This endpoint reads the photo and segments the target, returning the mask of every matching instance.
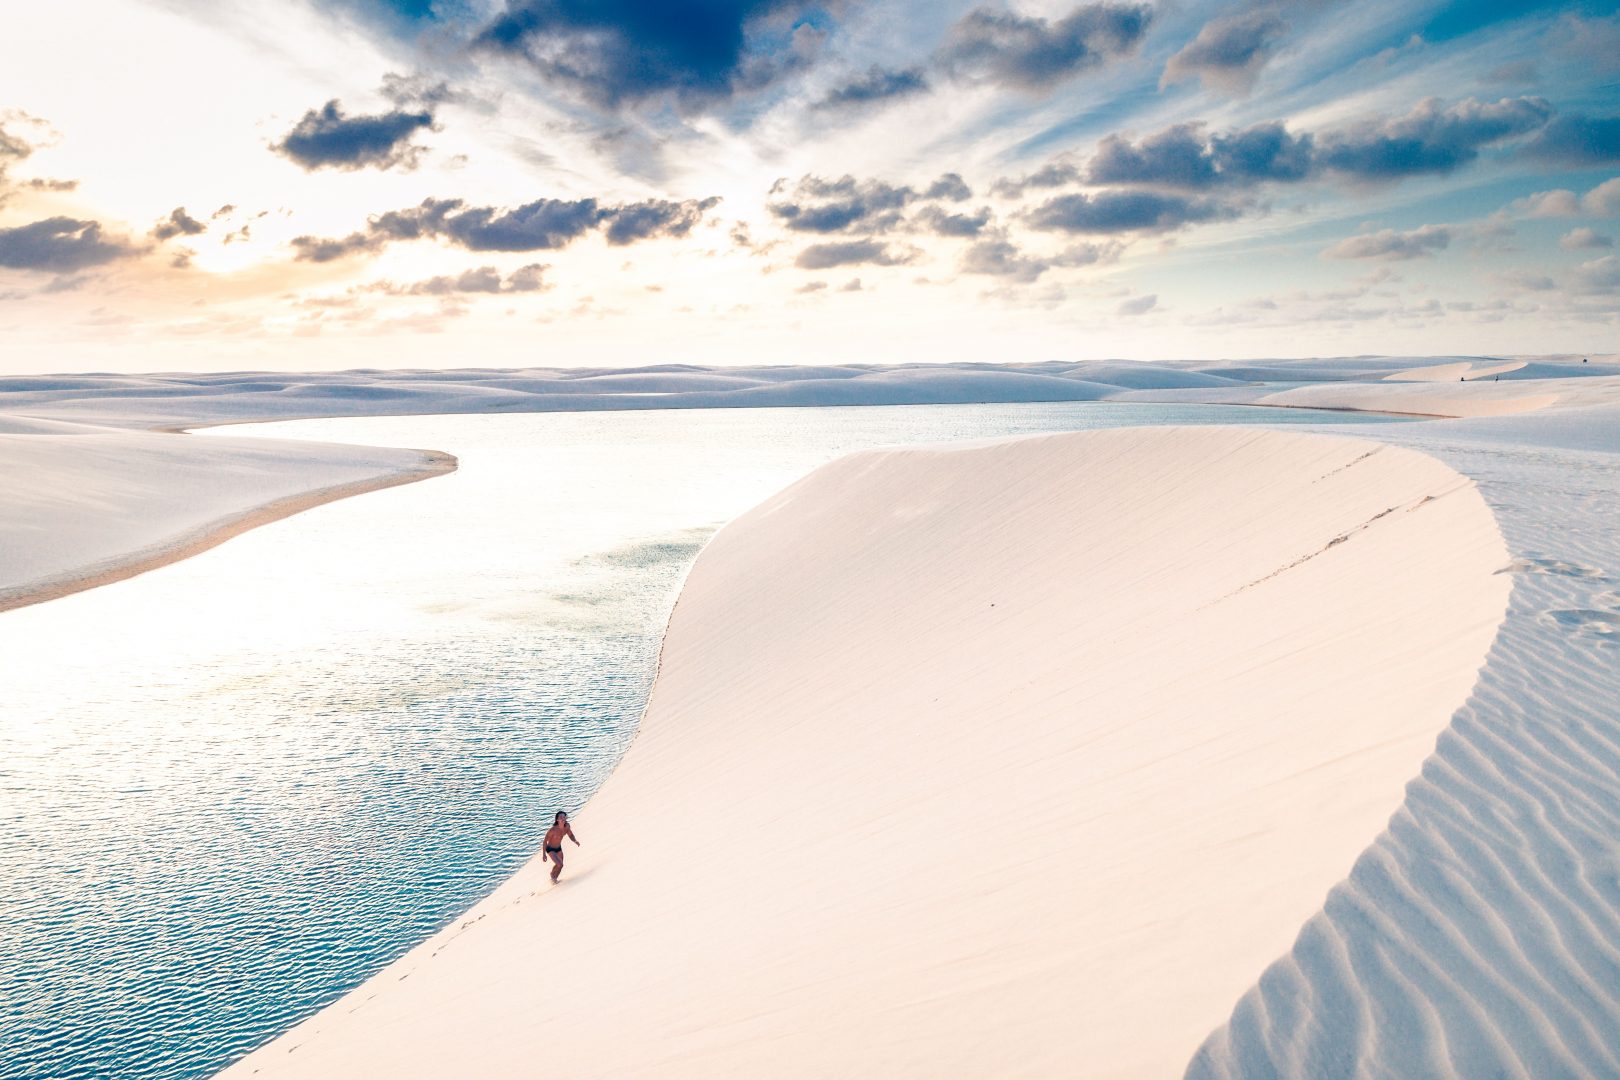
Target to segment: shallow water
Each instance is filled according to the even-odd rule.
[[[580,807],[627,747],[652,679],[660,633],[687,567],[713,529],[822,462],[858,447],[1154,423],[1364,424],[1369,416],[1239,407],[1046,404],[545,414],[324,420],[229,428],[219,432],[444,449],[461,458],[456,474],[328,505],[246,534],[197,557],[115,585],[0,615],[7,692],[0,716],[0,1077],[204,1077],[343,993],[465,910],[533,854],[554,809]],[[590,858],[589,811],[577,829]]]

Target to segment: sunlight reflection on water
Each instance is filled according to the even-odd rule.
[[[330,504],[238,537],[195,558],[118,584],[0,615],[7,684],[0,748],[0,1078],[205,1076],[355,985],[467,908],[531,855],[554,808],[580,806],[627,747],[652,679],[660,633],[685,571],[715,527],[824,461],[861,446],[1148,423],[1352,423],[1366,418],[1282,409],[1069,404],[547,414],[298,421],[218,432],[443,449],[460,456],[461,470],[443,478]]]

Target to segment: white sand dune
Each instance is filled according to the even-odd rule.
[[[1472,418],[1357,431],[1420,452],[1479,482],[1513,556],[1481,580],[1490,530],[1466,484],[1409,512],[1372,516],[1457,480],[1435,461],[1390,448],[1304,483],[1350,444],[1271,434],[1226,452],[1190,433],[1109,456],[1060,440],[966,453],[917,451],[850,459],[722,533],[683,599],[644,736],[580,824],[589,845],[569,886],[547,895],[531,866],[451,929],[242,1068],[330,1075],[513,1073],[672,1075],[1167,1075],[1191,1059],[1190,1076],[1611,1076],[1620,1066],[1620,531],[1620,355],[1532,357],[1362,357],[1234,363],[768,367],[44,376],[0,378],[0,606],[138,571],[300,506],[444,468],[418,452],[144,433],[138,429],[323,415],[995,400],[1199,401],[1374,410]],[[1471,696],[1467,679],[1510,582],[1508,614]],[[707,862],[694,873],[679,827],[701,818]]]
[[[333,499],[440,474],[455,466],[452,458],[440,453],[253,439],[211,438],[99,429],[0,417],[0,589],[0,611],[118,580],[206,549],[241,531]]]
[[[936,365],[913,364],[725,369],[663,364],[636,369],[479,369],[289,373],[158,374],[143,376],[72,375],[0,378],[0,415],[128,428],[181,427],[309,417],[484,412],[910,404],[1084,400],[1187,401],[1389,410],[1463,416],[1548,403],[1547,386],[1568,384],[1577,374],[1583,383],[1620,382],[1620,367],[1611,358],[1552,356],[1540,358],[1364,357],[1242,363],[1135,363],[1109,361]],[[1485,391],[1483,371],[1518,386]],[[1458,373],[1470,373],[1468,384],[1457,385]]]
[[[552,890],[533,864],[453,925],[341,1001],[233,1067],[225,1076],[1130,1076],[1174,1075],[1380,829],[1474,680],[1508,598],[1507,551],[1474,485],[1428,456],[1358,440],[1231,428],[1115,430],[981,445],[868,452],[831,464],[725,528],[698,560],[671,620],[656,686],[636,745],[578,821],[584,843],[569,881]]]
[[[1620,708],[1620,414],[1612,405],[1394,428],[1382,436],[1427,451],[1480,481],[1514,557],[1502,576],[1514,582],[1509,611],[1475,689],[1408,790],[1400,811],[1301,931],[1294,945],[1261,975],[1195,1059],[1187,1075],[1197,1078],[1344,1077],[1609,1077],[1620,1075]]]

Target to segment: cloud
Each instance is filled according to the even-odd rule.
[[[1269,10],[1253,10],[1218,17],[1206,24],[1194,40],[1169,59],[1160,82],[1161,89],[1194,78],[1200,79],[1205,89],[1218,89],[1229,94],[1244,94],[1250,90],[1260,70],[1274,53],[1277,41],[1288,29],[1288,25]]]
[[[345,116],[337,99],[333,99],[319,110],[309,110],[281,142],[272,145],[273,150],[285,156],[307,171],[330,167],[350,171],[370,167],[386,170],[399,166],[406,169],[413,168],[425,149],[410,142],[416,131],[433,126],[433,115],[426,111],[417,112],[397,110],[382,114]]]
[[[939,57],[942,67],[960,80],[989,83],[1027,91],[1043,92],[1080,73],[1136,51],[1153,18],[1149,7],[1129,4],[1098,3],[1079,7],[1057,21],[979,7],[954,24]]]
[[[825,5],[799,0],[718,0],[675,6],[638,0],[508,0],[505,9],[476,36],[475,47],[524,59],[545,81],[568,89],[600,108],[615,110],[655,98],[669,98],[689,113],[727,102],[736,95],[763,88],[813,60],[824,32],[816,29],[815,13],[825,21]]]
[[[916,222],[940,236],[953,237],[976,237],[991,221],[991,210],[986,206],[971,214],[949,214],[937,206],[930,205],[923,208],[916,216]]]
[[[1610,255],[1581,264],[1575,274],[1575,286],[1582,292],[1599,293],[1620,289],[1620,257]]]
[[[851,279],[838,289],[841,292],[857,292],[864,291],[864,287],[861,278],[856,277]]]
[[[1550,291],[1557,287],[1556,283],[1548,276],[1520,270],[1508,270],[1491,275],[1498,283],[1517,290],[1536,291]]]
[[[1582,197],[1581,204],[1583,211],[1591,216],[1604,217],[1613,217],[1620,216],[1620,177],[1616,177],[1601,184],[1589,191]]]
[[[620,207],[610,213],[606,235],[609,245],[620,246],[655,237],[684,237],[702,220],[703,214],[720,203],[720,197],[712,196],[702,200],[688,200],[677,202],[665,200],[649,200]]]
[[[367,287],[371,291],[377,291],[395,295],[422,295],[445,296],[464,294],[504,294],[538,292],[551,287],[542,278],[549,265],[534,263],[523,266],[504,278],[494,266],[485,266],[468,270],[456,276],[438,276],[403,286],[384,281]]]
[[[1161,194],[1147,191],[1106,191],[1092,195],[1079,193],[1056,196],[1028,213],[1029,224],[1036,230],[1086,234],[1107,234],[1136,231],[1152,233],[1170,231],[1197,222],[1230,219],[1237,211],[1213,200]]]
[[[1417,229],[1403,232],[1391,229],[1385,229],[1375,233],[1346,238],[1323,252],[1324,257],[1336,259],[1372,259],[1405,260],[1429,256],[1448,247],[1451,239],[1451,232],[1446,226],[1426,225]]]
[[[892,229],[902,220],[901,210],[918,196],[911,187],[899,187],[877,180],[858,181],[848,174],[834,181],[807,174],[793,187],[791,200],[767,203],[769,211],[790,230],[823,233],[831,233],[857,229],[864,231]],[[785,191],[787,181],[779,180],[772,188],[772,195]]]
[[[1010,178],[999,179],[992,185],[991,194],[1002,198],[1019,198],[1029,189],[1050,189],[1077,183],[1081,178],[1081,173],[1077,166],[1068,162],[1053,162],[1032,173],[1016,179]]]
[[[1321,166],[1361,180],[1387,180],[1422,174],[1446,174],[1476,159],[1481,149],[1510,138],[1528,134],[1546,125],[1553,114],[1552,106],[1542,98],[1505,98],[1493,103],[1482,103],[1472,98],[1444,108],[1438,98],[1428,98],[1403,117],[1327,133],[1317,140],[1316,162]]]
[[[959,202],[972,198],[973,194],[972,190],[958,173],[944,173],[930,185],[922,194],[923,199]]]
[[[874,66],[864,74],[833,90],[812,107],[822,110],[839,110],[861,108],[914,96],[927,92],[929,84],[921,67],[893,71]]]
[[[610,245],[620,246],[651,237],[684,237],[719,200],[712,198],[677,202],[654,200],[616,206],[602,206],[594,197],[575,200],[542,199],[511,209],[469,206],[461,199],[427,199],[419,206],[372,217],[365,229],[341,238],[297,237],[292,242],[298,261],[327,262],[358,253],[373,253],[393,242],[437,238],[471,251],[527,252],[562,248],[598,227],[606,226]]]
[[[1522,199],[1516,200],[1510,205],[1509,210],[1527,218],[1552,218],[1577,216],[1580,211],[1580,200],[1575,192],[1563,188],[1534,193]]]
[[[25,180],[11,180],[8,175],[11,167],[29,158],[38,147],[20,136],[6,131],[4,125],[0,123],[0,206],[5,203],[11,191],[22,188],[40,191],[61,192],[74,191],[78,186],[78,181],[47,178],[32,178]],[[0,121],[18,121],[26,125],[30,124],[49,129],[47,125],[24,112],[0,112]]]
[[[1156,293],[1124,300],[1116,309],[1116,313],[1121,316],[1134,316],[1144,314],[1156,307],[1158,298]]]
[[[70,273],[137,255],[142,249],[123,240],[104,236],[101,225],[97,222],[57,216],[10,229],[0,229],[0,267],[36,271]]]
[[[1033,283],[1051,267],[1048,261],[1024,255],[1006,236],[998,236],[970,245],[962,254],[961,269],[967,273],[1010,278],[1021,283]]]
[[[384,73],[380,94],[400,109],[414,108],[428,110],[448,102],[468,103],[467,96],[450,88],[447,82],[433,79],[421,74],[406,76],[395,73]]]
[[[1570,114],[1553,119],[1525,148],[1525,153],[1534,159],[1568,167],[1582,167],[1620,163],[1620,115],[1603,117],[1578,114]]]
[[[1556,189],[1538,192],[1512,202],[1502,213],[1529,218],[1562,218],[1583,216],[1600,217],[1620,216],[1620,176],[1593,187],[1584,196],[1567,189]]]
[[[0,127],[0,178],[3,178],[5,171],[10,165],[25,159],[32,154],[33,146],[19,137],[7,133],[2,125]]]
[[[1049,270],[1060,267],[1079,267],[1112,260],[1119,253],[1120,244],[1076,244],[1058,255],[1047,257],[1031,256],[1019,250],[1003,232],[971,244],[962,254],[961,269],[966,273],[1007,278],[1022,284],[1033,283]]]
[[[1562,236],[1559,241],[1560,247],[1566,250],[1578,250],[1608,248],[1613,247],[1613,240],[1609,236],[1601,234],[1590,228],[1583,227],[1574,229]]]
[[[1146,184],[1198,190],[1226,184],[1302,180],[1311,173],[1311,135],[1295,137],[1287,132],[1283,124],[1273,122],[1205,139],[1198,123],[1179,124],[1134,144],[1115,134],[1104,139],[1088,165],[1087,180],[1099,184]]]
[[[164,219],[160,220],[151,232],[152,237],[161,242],[180,235],[197,235],[206,231],[207,226],[189,215],[183,207],[177,207]]]
[[[896,252],[883,243],[872,239],[864,239],[855,241],[815,244],[803,249],[795,260],[795,265],[802,269],[817,270],[864,264],[883,266],[903,265],[914,261],[920,253],[914,250]]]
[[[813,280],[795,289],[795,292],[801,294],[808,294],[826,290],[828,286],[826,281],[820,280]]]
[[[904,214],[905,208],[918,201],[960,201],[972,197],[972,191],[957,173],[946,173],[920,193],[911,187],[894,185],[878,180],[858,180],[848,174],[834,181],[807,174],[790,188],[784,178],[773,184],[770,194],[779,198],[766,204],[770,212],[790,230],[828,234],[844,232],[884,232],[909,226]],[[933,212],[923,224],[930,228],[946,217],[937,207],[929,207]],[[966,228],[968,218],[953,224]]]

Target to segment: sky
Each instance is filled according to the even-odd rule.
[[[868,363],[1235,358],[1366,354],[1485,355],[1620,351],[1620,12],[1609,2],[1067,2],[967,3],[939,0],[80,0],[9,6],[0,40],[0,372]]]

